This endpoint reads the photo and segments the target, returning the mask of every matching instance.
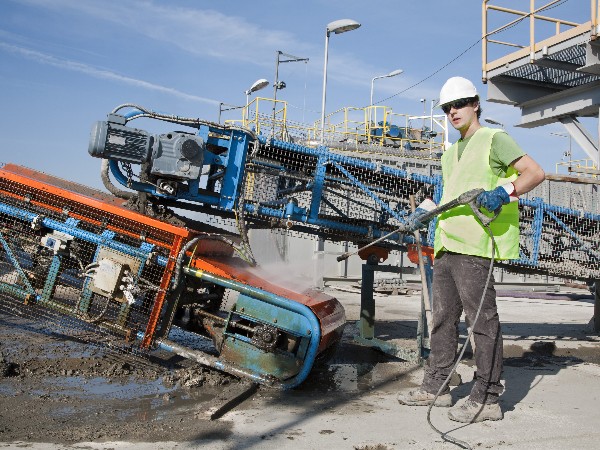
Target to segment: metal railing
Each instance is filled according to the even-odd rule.
[[[593,160],[588,158],[589,159],[582,159],[572,160],[556,163],[556,173],[558,174],[560,168],[565,167],[568,173],[570,174],[574,173],[580,176],[598,179],[600,180],[600,171]]]
[[[336,142],[363,145],[396,148],[407,150],[426,150],[430,153],[444,151],[447,145],[447,121],[444,115],[413,116],[393,112],[391,108],[379,105],[364,107],[345,107],[326,115],[324,128],[325,140],[331,145]],[[320,121],[316,121],[311,129],[320,131]],[[416,126],[415,121],[424,121]],[[318,138],[319,134],[315,134],[313,138]]]
[[[443,152],[448,146],[448,123],[445,115],[434,115],[412,116],[405,114],[394,113],[391,108],[379,104],[366,107],[344,107],[325,116],[324,141],[331,147],[349,148],[353,145],[360,151],[357,146],[368,146],[369,151],[382,147],[410,150],[425,151],[426,157]],[[321,124],[319,120],[309,124],[288,120],[287,101],[258,97],[242,108],[242,119],[225,120],[225,124],[236,125],[275,139],[301,141],[306,145],[318,146],[320,142]]]
[[[540,34],[537,29],[539,21],[554,24],[554,34],[545,40],[559,39],[560,35],[572,34],[577,35],[591,30],[593,39],[597,36],[600,13],[599,0],[590,0],[591,12],[591,20],[582,24],[568,20],[542,15],[541,12],[559,5],[563,0],[552,0],[536,8],[536,0],[529,0],[529,11],[519,10],[491,4],[489,0],[483,0],[482,5],[482,78],[485,83],[487,79],[487,73],[492,68],[498,67],[508,62],[502,58],[489,62],[489,45],[492,44],[516,48],[525,55],[529,54],[532,61],[536,52],[544,47],[547,42],[539,42]],[[529,26],[528,40],[515,42],[500,40],[494,37],[510,29],[519,23],[528,20]],[[493,12],[517,17],[493,29],[488,28],[493,19],[489,16]]]

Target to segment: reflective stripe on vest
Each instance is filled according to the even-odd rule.
[[[445,203],[472,189],[479,188],[490,190],[515,180],[518,172],[510,166],[505,178],[501,178],[492,171],[489,161],[493,135],[501,130],[482,127],[473,134],[466,146],[459,161],[457,142],[442,154],[443,195],[440,204]],[[463,205],[454,208],[440,215],[437,223],[434,242],[434,251],[436,256],[441,249],[457,253],[492,258],[491,240],[486,230],[474,215],[469,205]],[[519,257],[519,220],[518,201],[503,206],[499,215],[490,225],[496,244],[494,255],[495,259],[515,259]],[[481,210],[487,214],[486,209]]]

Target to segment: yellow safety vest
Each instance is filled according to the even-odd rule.
[[[472,189],[479,188],[490,190],[515,180],[518,174],[514,168],[509,167],[506,177],[502,178],[492,172],[489,161],[493,135],[500,130],[482,127],[473,134],[466,146],[460,159],[458,159],[458,146],[455,142],[442,156],[443,195],[440,204],[444,204],[456,198],[461,194]],[[492,258],[491,239],[486,230],[475,216],[469,205],[461,205],[441,214],[438,219],[435,233],[434,246],[435,256],[442,249],[456,253]],[[499,215],[490,225],[496,244],[494,259],[519,259],[519,220],[518,202],[513,202],[503,206]],[[481,210],[489,216],[494,216],[483,209]]]

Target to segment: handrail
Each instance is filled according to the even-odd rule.
[[[585,159],[581,159],[565,161],[556,163],[556,173],[559,174],[559,167],[566,167],[569,174],[574,173],[580,174],[585,177],[585,176],[594,178],[599,177],[600,179],[600,170],[596,167],[595,162],[591,159],[587,158]]]
[[[554,36],[561,34],[561,26],[566,26],[570,29],[583,25],[572,21],[537,14],[558,3],[562,0],[552,0],[539,7],[535,8],[535,0],[530,0],[529,12],[490,4],[490,0],[483,0],[482,5],[482,79],[484,83],[487,81],[487,73],[489,64],[488,57],[488,44],[494,44],[508,46],[522,49],[528,47],[531,60],[538,49],[535,38],[535,25],[536,21],[543,21],[553,23],[556,25]],[[529,17],[529,35],[528,44],[509,42],[489,38],[508,29]],[[488,30],[488,15],[492,11],[519,16],[513,20],[492,30]],[[593,40],[596,38],[600,21],[600,9],[599,0],[590,0],[591,8],[591,23]]]
[[[592,28],[591,32],[592,36],[592,40],[596,39],[598,35],[598,27],[600,20],[600,3],[596,0],[591,0],[591,8]]]
[[[447,147],[448,123],[445,115],[434,115],[432,107],[431,114],[415,117],[393,112],[390,107],[383,105],[373,105],[365,107],[343,107],[326,115],[323,129],[328,145],[336,147],[336,142],[340,142],[340,147],[345,147],[349,143],[380,147],[390,146],[396,148],[426,150],[431,154]],[[242,119],[225,119],[225,124],[251,129],[257,134],[277,139],[287,140],[291,138],[302,141],[308,145],[318,145],[321,127],[320,120],[307,124],[288,120],[286,101],[257,97],[242,108]],[[418,119],[423,121],[423,125],[410,123]],[[266,110],[270,113],[260,112]],[[274,116],[270,111],[275,111]]]

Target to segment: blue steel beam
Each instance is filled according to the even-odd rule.
[[[18,260],[15,256],[7,241],[4,238],[3,234],[0,231],[0,243],[4,249],[10,261],[17,272],[26,288],[27,292],[32,295],[37,295],[34,289],[30,283]]]
[[[73,224],[72,219],[62,222],[34,213],[0,202],[0,212],[27,222],[32,222],[37,218],[42,217],[40,224],[46,228],[61,232],[97,245],[103,245],[117,251],[125,253],[140,259],[148,257],[147,246],[143,245],[138,248],[116,241],[106,235],[100,235],[78,228]]]

